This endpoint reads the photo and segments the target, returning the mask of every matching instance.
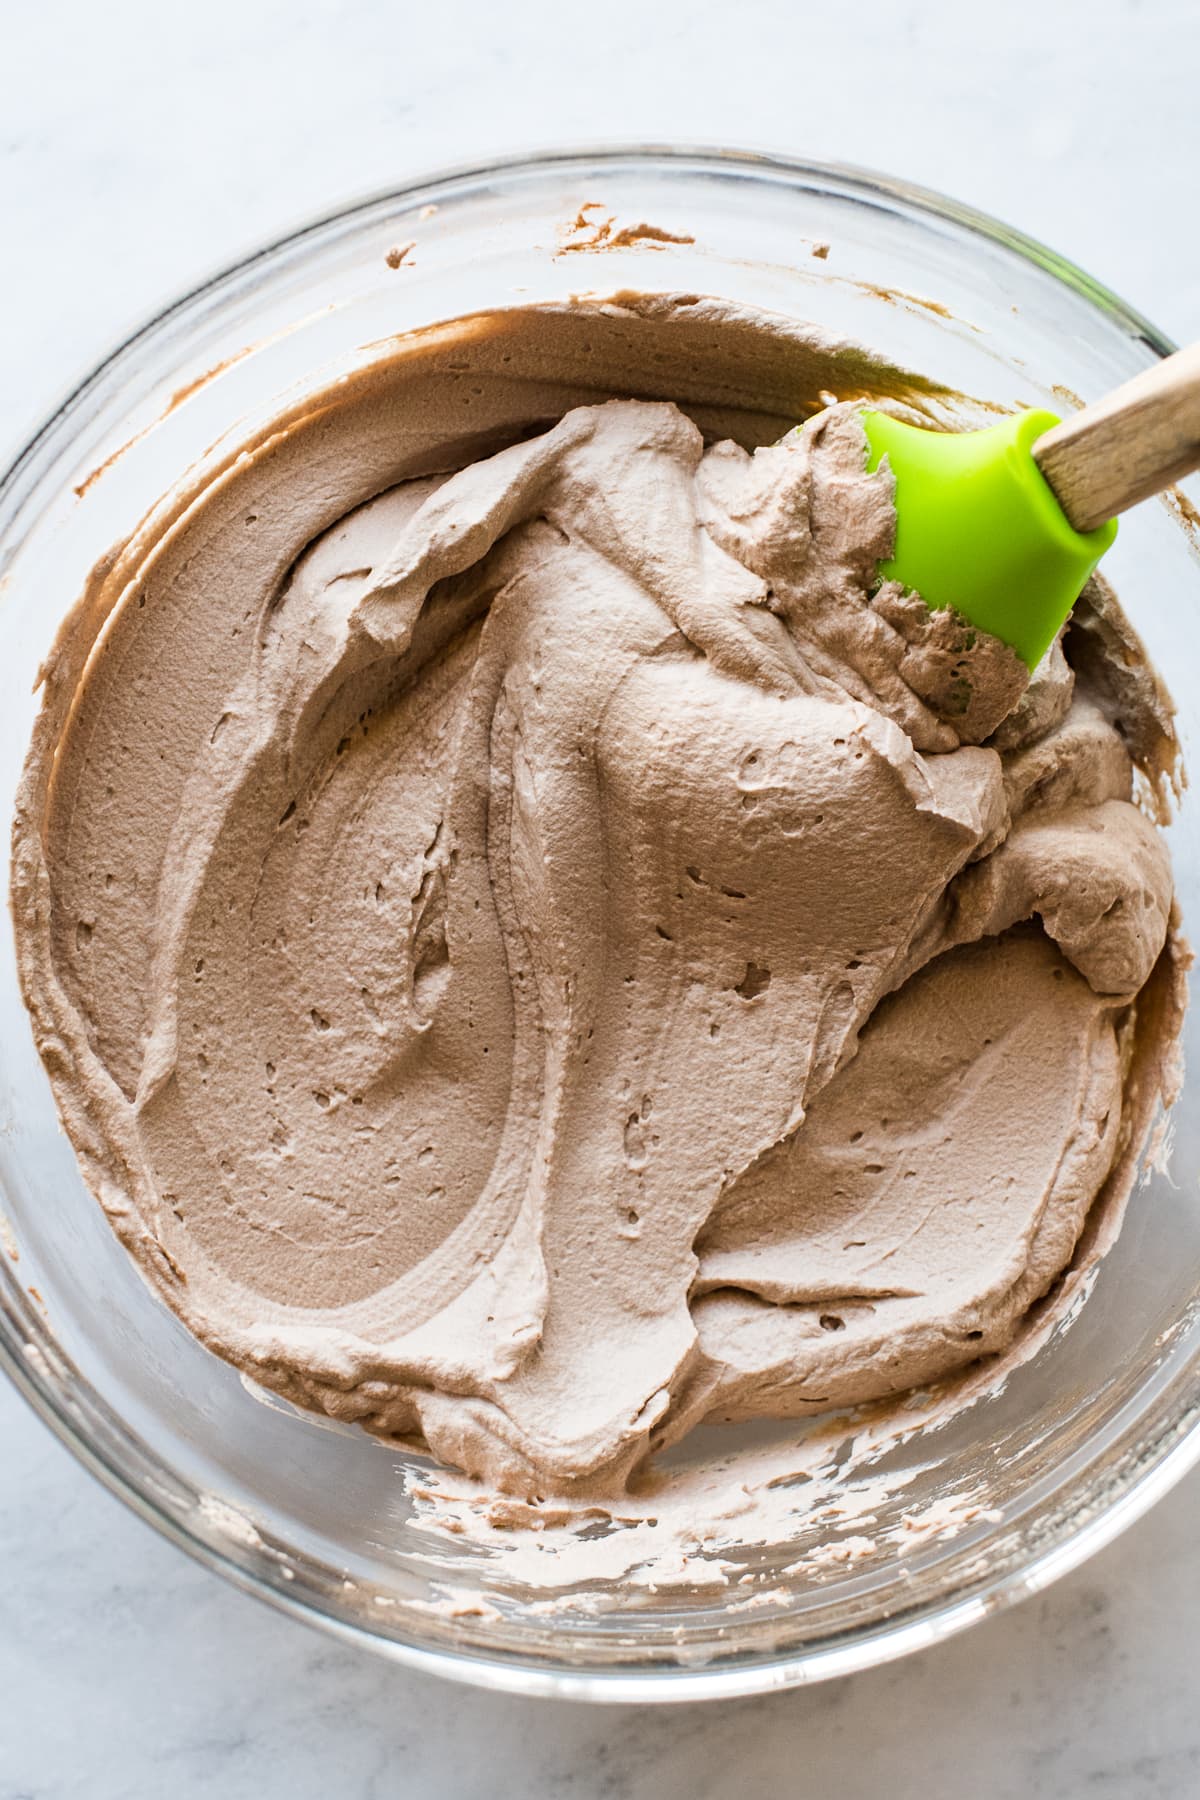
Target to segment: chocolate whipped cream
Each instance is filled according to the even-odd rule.
[[[865,436],[852,403],[813,412],[821,389],[937,413],[937,391],[846,346],[709,302],[625,299],[608,307],[518,310],[439,329],[302,403],[182,483],[92,582],[51,658],[16,824],[15,907],[23,980],[39,1043],[86,1178],[154,1287],[210,1348],[288,1399],[389,1436],[419,1434],[442,1459],[513,1491],[619,1490],[646,1457],[702,1420],[797,1415],[896,1394],[1005,1349],[1066,1266],[1131,1129],[1140,995],[1168,948],[1173,888],[1153,795],[1170,758],[1168,706],[1111,598],[1098,588],[1032,680],[1009,648],[876,577],[895,530],[891,475],[865,473]]]

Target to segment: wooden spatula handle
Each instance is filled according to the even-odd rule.
[[[1034,445],[1032,453],[1074,529],[1084,534],[1200,466],[1200,343],[1170,356],[1044,434]]]

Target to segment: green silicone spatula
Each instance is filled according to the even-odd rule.
[[[958,433],[924,430],[874,410],[863,413],[872,471],[886,458],[895,478],[897,526],[894,554],[880,573],[918,591],[932,609],[951,605],[970,622],[1011,644],[1032,671],[1053,641],[1083,587],[1117,534],[1116,515],[1200,466],[1200,347],[1199,343],[1170,357],[1064,422],[1045,410],[1020,413],[980,431]]]

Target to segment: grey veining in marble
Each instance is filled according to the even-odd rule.
[[[127,0],[100,7],[0,0],[0,450],[8,450],[89,361],[166,297],[281,225],[421,169],[536,143],[620,137],[741,142],[882,166],[953,192],[1056,244],[1180,338],[1200,336],[1200,242],[1190,178],[1200,160],[1200,11],[1193,0],[1011,0],[1002,7],[941,0],[625,0],[587,8],[577,0],[444,0],[424,10],[399,0],[209,0],[195,10]],[[412,1676],[281,1619],[191,1564],[93,1484],[8,1390],[0,1388],[0,1800],[494,1800],[721,1800],[743,1793],[927,1800],[963,1793],[975,1800],[1188,1800],[1200,1793],[1199,1474],[1090,1564],[1046,1594],[946,1645],[867,1675],[767,1700],[643,1713],[499,1699]],[[866,125],[891,113],[894,130],[872,138]]]

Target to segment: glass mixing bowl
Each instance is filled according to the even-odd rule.
[[[57,1119],[16,984],[11,931],[4,930],[0,963],[0,1357],[20,1389],[86,1465],[152,1523],[211,1567],[289,1612],[411,1664],[497,1688],[603,1699],[683,1699],[753,1692],[854,1670],[932,1641],[1047,1583],[1111,1539],[1200,1457],[1200,1141],[1191,1084],[1175,1109],[1169,1170],[1143,1168],[1118,1243],[1100,1266],[1089,1298],[1005,1384],[924,1443],[920,1433],[892,1453],[911,1479],[880,1507],[880,1529],[967,1487],[985,1492],[984,1511],[875,1558],[791,1574],[795,1543],[747,1557],[774,1597],[770,1608],[733,1610],[713,1588],[609,1591],[602,1608],[533,1612],[500,1565],[482,1562],[472,1577],[488,1603],[465,1617],[438,1603],[446,1573],[403,1479],[421,1459],[254,1395],[150,1294],[85,1188]],[[396,333],[481,308],[625,287],[713,293],[814,321],[991,404],[1057,406],[1094,398],[1172,348],[1149,324],[1048,250],[954,203],[869,174],[726,152],[612,150],[546,156],[441,176],[348,208],[265,247],[162,312],[86,378],[25,449],[0,487],[0,790],[10,803],[34,714],[34,676],[89,568],[218,437],[336,360],[359,359]],[[1108,566],[1128,611],[1175,690],[1185,760],[1200,729],[1200,574],[1185,499],[1144,505],[1127,519]],[[581,206],[693,239],[560,252]],[[1170,833],[1185,919],[1200,899],[1198,804],[1186,794]]]

